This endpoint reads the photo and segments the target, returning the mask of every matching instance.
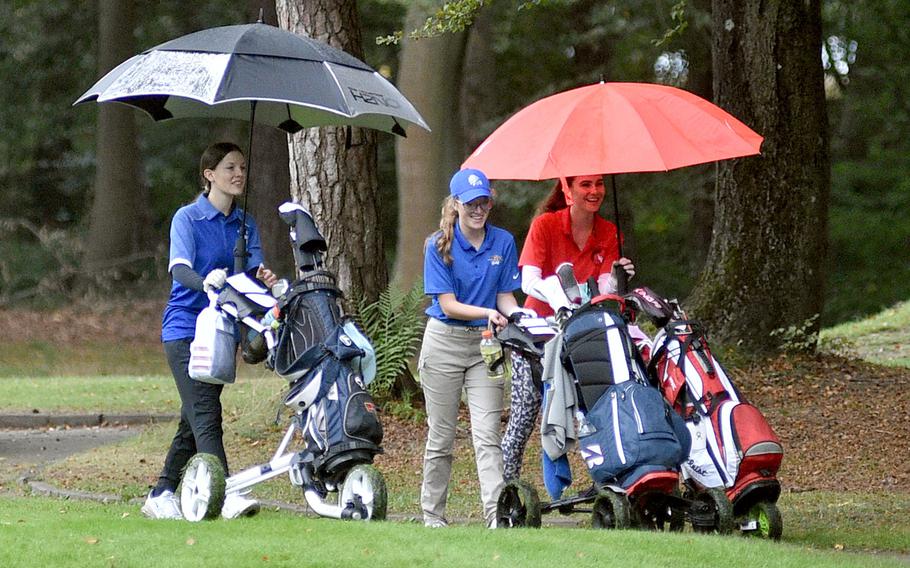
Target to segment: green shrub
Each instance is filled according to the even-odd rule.
[[[819,318],[819,314],[815,314],[807,319],[799,325],[795,324],[789,326],[785,328],[778,328],[770,332],[771,338],[778,338],[780,348],[783,352],[790,353],[805,353],[814,351],[817,345],[819,332],[816,324]]]
[[[369,388],[371,393],[378,399],[388,398],[398,378],[406,368],[408,362],[416,353],[418,344],[425,322],[422,309],[424,297],[422,281],[418,281],[406,293],[393,284],[383,291],[376,302],[367,304],[362,300],[358,301],[356,318],[370,339],[376,352],[377,374]]]

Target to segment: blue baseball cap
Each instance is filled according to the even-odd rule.
[[[459,171],[452,176],[450,183],[450,190],[451,196],[463,203],[467,203],[481,197],[493,197],[490,188],[490,183],[487,177],[482,171],[475,169],[465,169]]]

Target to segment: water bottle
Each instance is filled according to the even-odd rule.
[[[271,328],[273,331],[278,329],[280,327],[280,323],[277,318],[280,314],[280,311],[277,305],[268,311],[264,317],[260,321],[261,325],[267,328]]]
[[[511,363],[509,359],[505,357],[501,344],[493,335],[492,331],[488,329],[482,332],[482,338],[480,344],[480,353],[487,367],[487,375],[490,380],[507,380],[511,378]]]
[[[585,414],[580,411],[576,411],[575,415],[577,422],[577,426],[576,431],[579,437],[582,437],[590,435],[596,432],[596,430],[592,424],[588,421]]]

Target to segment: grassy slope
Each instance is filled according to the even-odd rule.
[[[910,301],[897,304],[875,315],[865,319],[844,323],[822,331],[820,335],[823,348],[848,354],[882,365],[910,367]]]

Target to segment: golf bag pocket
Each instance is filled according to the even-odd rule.
[[[750,404],[728,400],[721,403],[710,417],[699,416],[698,420],[688,421],[687,426],[692,435],[693,442],[690,454],[683,465],[683,473],[686,478],[693,478],[704,487],[733,487],[742,476],[752,471],[762,471],[765,477],[775,475],[779,468],[783,454],[780,441],[760,411]]]
[[[236,375],[236,343],[234,335],[234,321],[212,304],[203,309],[197,318],[194,338],[190,345],[190,358],[188,368],[190,378],[203,382],[217,384],[229,384],[234,382]]]
[[[579,447],[593,480],[599,483],[619,483],[625,486],[635,480],[627,480],[626,475],[645,466],[655,466],[675,471],[688,453],[689,445],[688,435],[681,423],[674,423],[673,414],[656,389],[631,381],[617,385],[611,385],[588,413],[586,417],[587,424],[580,428]]]
[[[376,406],[371,396],[364,388],[364,383],[359,375],[351,372],[347,378],[347,393],[340,393],[339,400],[347,394],[347,399],[344,403],[344,411],[343,434],[347,438],[377,445],[381,444],[383,433],[382,427],[377,414]]]
[[[314,465],[320,473],[331,475],[353,463],[370,463],[374,455],[382,452],[380,445],[384,436],[373,400],[365,389],[361,376],[347,365],[332,358],[326,358],[315,371],[325,392],[323,396],[319,396],[307,407],[304,434],[308,451],[314,456]],[[316,384],[315,379],[309,384]]]

